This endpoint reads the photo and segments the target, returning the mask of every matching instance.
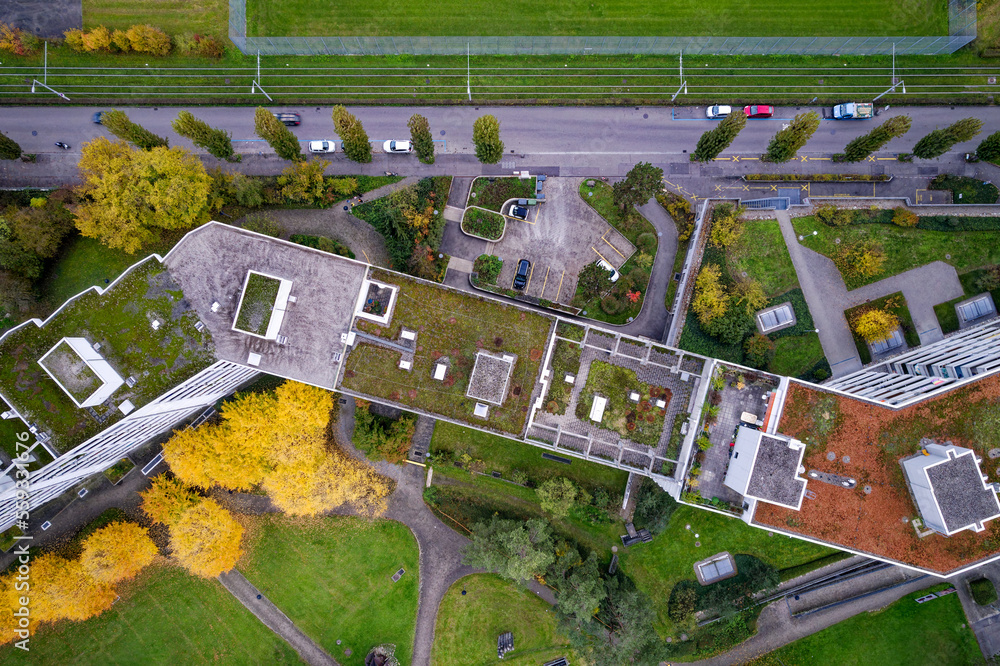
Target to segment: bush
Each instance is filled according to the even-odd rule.
[[[262,181],[256,178],[240,173],[235,173],[230,185],[232,197],[239,205],[251,208],[255,208],[261,206],[264,202],[264,186]]]
[[[0,50],[20,56],[29,55],[35,50],[39,41],[37,37],[16,27],[0,22]]]
[[[217,38],[212,36],[202,38],[198,41],[197,48],[197,52],[199,56],[207,58],[220,59],[224,54],[224,47],[221,41]]]
[[[337,240],[322,236],[312,236],[297,234],[292,234],[289,239],[291,242],[313,248],[325,252],[354,259],[355,255],[348,246]]]
[[[637,495],[633,521],[637,522],[652,534],[659,534],[666,529],[674,512],[679,505],[669,494],[664,491],[651,479],[646,478],[642,481]]]
[[[506,218],[498,213],[475,208],[469,208],[465,211],[462,223],[462,229],[467,233],[475,235],[485,239],[495,241],[501,238],[505,230]]]
[[[997,601],[998,597],[996,588],[992,581],[986,578],[980,578],[969,583],[970,590],[973,598],[978,605],[985,606]]]
[[[911,227],[915,226],[920,222],[919,218],[916,214],[904,207],[895,207],[892,220],[895,225],[902,227]]]
[[[281,225],[267,213],[255,213],[247,216],[241,227],[246,230],[263,234],[272,237],[280,237],[283,232]]]
[[[140,53],[148,53],[153,55],[164,56],[170,53],[171,47],[170,37],[160,29],[147,25],[132,25],[125,33],[133,50]]]
[[[622,307],[621,301],[613,294],[609,294],[602,298],[600,304],[602,311],[609,315],[615,314],[621,311]]]
[[[692,586],[692,582],[688,580],[684,580],[675,584],[671,592],[668,602],[668,616],[675,625],[682,625],[694,612],[698,597],[696,589]]]
[[[841,209],[835,205],[831,204],[824,204],[816,209],[815,216],[822,222],[830,226],[839,227],[851,224],[854,220],[854,211],[847,209]]]
[[[767,336],[756,333],[746,340],[744,347],[746,364],[755,368],[766,368],[770,361],[774,357],[775,345]]]
[[[569,479],[562,477],[546,480],[536,491],[542,510],[551,514],[556,518],[561,518],[569,515],[570,510],[579,504],[588,504],[592,498]]]
[[[647,232],[639,235],[636,239],[635,245],[642,253],[651,254],[653,253],[657,245],[657,241],[656,237],[653,233]]]
[[[405,413],[396,420],[372,413],[366,404],[355,409],[355,428],[352,440],[355,446],[366,453],[370,459],[376,460],[383,459],[394,464],[405,460],[412,440],[417,418],[415,414]]]
[[[655,197],[658,203],[664,208],[674,221],[678,231],[678,242],[684,242],[690,239],[694,229],[696,217],[688,200],[672,192],[666,191],[660,191]]]
[[[503,265],[503,261],[497,256],[484,254],[479,256],[474,262],[473,269],[477,274],[479,280],[487,284],[495,284]]]
[[[742,236],[745,227],[742,215],[745,209],[741,207],[737,208],[730,204],[719,204],[713,209],[711,231],[709,236],[712,246],[720,248],[727,248],[739,241]]]

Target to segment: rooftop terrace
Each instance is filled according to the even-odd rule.
[[[131,269],[102,294],[93,289],[69,301],[40,327],[30,321],[7,333],[0,341],[0,394],[26,420],[53,437],[49,444],[60,451],[66,451],[124,416],[117,407],[128,399],[137,409],[214,362],[212,339],[208,331],[195,329],[198,318],[171,273],[153,257]],[[71,389],[82,395],[97,385],[81,360],[58,344],[65,338],[84,338],[89,345],[99,345],[99,354],[126,383],[115,389],[107,400],[93,407],[81,409],[38,362],[51,349],[49,367],[62,378],[77,381]]]

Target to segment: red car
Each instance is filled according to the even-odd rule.
[[[765,118],[772,117],[774,112],[774,107],[769,105],[753,105],[744,107],[744,111],[748,118]]]

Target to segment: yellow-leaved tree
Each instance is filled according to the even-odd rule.
[[[212,578],[232,569],[242,555],[241,542],[244,528],[233,518],[231,514],[214,500],[206,498],[184,512],[175,523],[169,526],[171,548],[174,556],[183,567],[193,574],[205,578]]]
[[[899,320],[893,313],[880,309],[871,309],[858,316],[854,323],[855,331],[867,341],[872,342],[887,339],[899,325]]]
[[[713,264],[707,264],[701,270],[695,282],[695,292],[691,306],[702,325],[706,325],[725,314],[728,308],[729,298],[720,282],[721,272],[720,268]]]
[[[81,561],[85,572],[98,583],[112,583],[125,579],[133,578],[156,557],[158,550],[148,533],[148,529],[134,523],[116,521],[96,531],[83,542]]]
[[[186,511],[202,500],[195,492],[178,478],[170,477],[161,474],[154,478],[150,488],[140,493],[142,500],[142,510],[154,520],[169,526],[177,522]]]
[[[77,190],[82,200],[76,210],[76,224],[82,235],[98,239],[104,245],[133,254],[143,246],[158,240],[160,229],[186,229],[208,221],[211,180],[199,158],[182,148],[157,147],[150,150],[135,150],[123,141],[112,142],[102,136],[83,145],[79,166],[83,183]]]
[[[54,554],[45,554],[36,558],[31,565],[31,612],[34,620],[41,622],[52,622],[62,619],[80,621],[97,615],[110,608],[117,595],[111,584],[97,582],[87,574],[80,560],[70,560]]]

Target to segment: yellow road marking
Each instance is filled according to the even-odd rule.
[[[556,299],[555,297],[554,302],[558,302],[558,299],[561,292],[561,288],[563,281],[563,280],[565,273],[565,269],[564,269],[561,274],[559,286],[557,290]]]
[[[550,268],[551,267],[547,267],[546,270],[546,274],[543,283],[543,287],[540,298],[544,298],[545,291],[547,284],[547,279],[549,274]]]
[[[739,155],[736,155],[732,156],[732,161],[734,162],[738,162],[740,161],[740,157]]]
[[[613,266],[610,261],[609,261],[599,252],[592,245],[592,250],[603,260],[608,262],[609,264]]]
[[[524,288],[524,293],[528,293],[527,292],[530,286],[531,279],[533,274],[534,264],[531,264],[531,266],[529,270],[529,276]]]
[[[743,157],[740,159],[747,160],[753,160],[755,161],[761,159],[758,157]]]
[[[879,161],[897,161],[897,158],[893,157],[886,158],[884,157],[877,157],[879,158],[875,158]]]
[[[875,162],[876,160],[875,156],[871,155],[868,156],[868,161],[871,162]]]
[[[624,255],[616,248],[602,236],[601,240],[602,240],[617,253],[624,259],[625,259],[625,255]]]
[[[771,191],[777,191],[778,189],[777,185],[771,185]]]
[[[810,159],[814,161],[829,161],[832,159],[828,157],[812,157],[808,159]]]

